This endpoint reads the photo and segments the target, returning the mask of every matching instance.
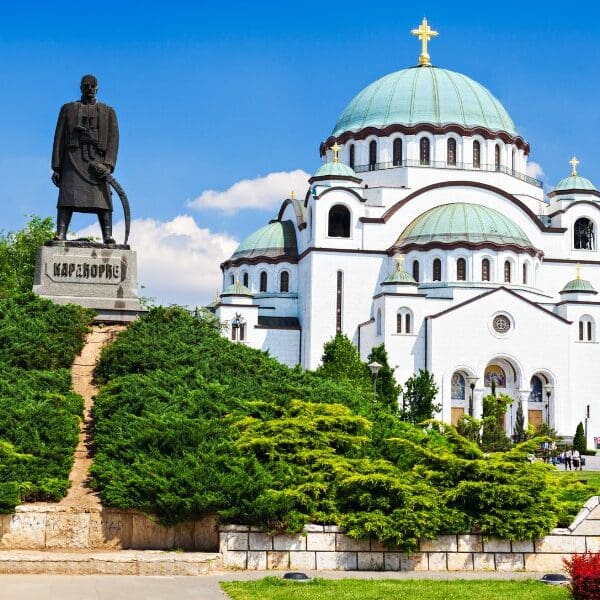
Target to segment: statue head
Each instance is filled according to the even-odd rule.
[[[88,103],[94,103],[96,99],[96,95],[98,88],[98,81],[96,77],[89,74],[82,77],[80,87],[82,95],[82,101]]]

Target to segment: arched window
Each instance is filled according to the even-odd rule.
[[[377,163],[377,142],[373,139],[369,144],[369,170],[375,170]]]
[[[335,205],[330,209],[328,219],[328,237],[335,237],[350,238],[350,225],[351,217],[349,209],[342,205]]]
[[[336,276],[336,334],[342,333],[342,314],[343,292],[343,272],[340,270],[338,270]]]
[[[262,292],[266,292],[267,290],[268,279],[266,271],[261,271],[260,276],[260,282],[259,291]]]
[[[591,342],[595,340],[595,323],[592,317],[588,315],[585,315],[580,318],[579,323],[579,341],[586,341]]]
[[[420,267],[419,262],[418,260],[414,260],[412,266],[412,271],[413,277],[416,282],[419,282],[419,275],[420,275],[419,271]]]
[[[543,398],[543,384],[541,378],[534,374],[530,381],[530,385],[531,389],[529,397],[529,402],[542,402]]]
[[[231,327],[231,341],[244,341],[245,337],[245,323],[243,318],[238,314],[236,314],[230,325]]]
[[[451,400],[465,400],[465,394],[466,384],[464,375],[459,372],[455,372],[452,377],[451,382]]]
[[[516,151],[514,148],[512,154],[511,167],[514,172],[516,169]]]
[[[447,164],[450,165],[455,166],[457,161],[456,150],[456,140],[453,138],[449,138],[447,141]]]
[[[495,146],[495,167],[498,172],[500,169],[501,164],[500,151],[500,147],[497,143]]]
[[[393,143],[393,166],[402,166],[403,157],[402,144],[402,138],[396,138]]]
[[[244,272],[243,275],[243,279],[242,279],[244,287],[248,287],[249,281],[249,277],[247,272]]]
[[[355,148],[354,144],[351,144],[349,148],[349,165],[353,170],[355,166]]]
[[[460,281],[465,281],[466,279],[466,260],[463,258],[459,258],[457,261],[457,280]]]
[[[281,272],[280,277],[280,292],[289,292],[289,272],[285,270]]]
[[[412,334],[413,321],[412,312],[408,307],[404,307],[399,309],[397,313],[396,328],[396,332],[399,334]]]
[[[441,261],[439,258],[435,258],[433,262],[433,281],[441,281],[442,277],[442,268]]]
[[[523,285],[527,285],[528,283],[528,264],[524,263],[522,267],[522,281]]]
[[[490,260],[486,258],[485,257],[482,261],[481,266],[481,277],[482,281],[490,281]]]
[[[420,165],[430,165],[430,142],[428,138],[424,137],[420,139]]]
[[[233,273],[231,274],[230,275],[230,283],[232,286],[235,282],[235,277]]]
[[[381,336],[382,332],[382,326],[381,309],[377,309],[376,320],[376,334],[377,336]]]
[[[507,259],[504,263],[504,282],[509,283],[511,282],[511,262]]]
[[[574,249],[595,250],[595,231],[593,222],[589,219],[582,217],[575,222],[574,229]]]
[[[480,168],[481,164],[481,149],[480,142],[476,140],[473,143],[473,167],[476,168]]]

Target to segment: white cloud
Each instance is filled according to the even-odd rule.
[[[536,178],[534,179],[539,179],[544,176],[544,171],[541,165],[534,161],[529,161],[527,164],[526,174],[531,177]]]
[[[182,215],[167,221],[160,221],[153,219],[138,219],[132,221],[130,243],[132,249],[137,252],[138,270],[138,284],[145,287],[139,290],[140,295],[154,297],[157,303],[167,305],[172,303],[196,306],[206,305],[213,300],[222,283],[219,264],[229,258],[239,243],[230,236],[199,227],[192,216]],[[78,237],[99,236],[99,225],[95,224],[75,233]],[[119,242],[123,239],[124,223],[119,221],[114,228],[115,237]]]
[[[266,176],[253,179],[245,179],[237,182],[224,191],[206,190],[193,200],[188,202],[188,207],[199,209],[207,208],[217,210],[230,215],[244,209],[255,208],[261,210],[270,210],[278,207],[284,199],[289,197],[291,190],[295,191],[298,197],[303,197],[308,185],[307,181],[310,175],[299,169],[289,172],[277,172],[271,173]]]

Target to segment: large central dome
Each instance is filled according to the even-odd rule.
[[[482,127],[492,131],[504,131],[512,135],[516,134],[514,123],[500,102],[485,87],[462,74],[431,66],[422,66],[405,69],[389,74],[366,87],[348,104],[339,117],[332,134],[335,138],[345,132],[357,132],[367,127],[384,128],[390,125],[399,124],[409,126],[426,123],[440,126],[450,124],[456,124],[467,128]]]

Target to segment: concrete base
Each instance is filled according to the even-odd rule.
[[[33,289],[35,293],[58,304],[76,304],[97,311],[96,321],[105,322],[128,322],[136,318],[143,310],[137,296],[137,262],[136,253],[125,246],[108,246],[78,241],[80,242],[50,242],[38,250]]]

